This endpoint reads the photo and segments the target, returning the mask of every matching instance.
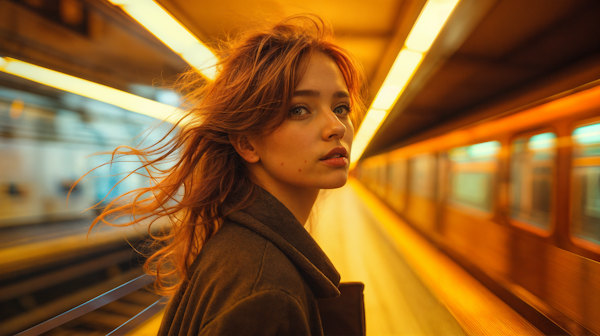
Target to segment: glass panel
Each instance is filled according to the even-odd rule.
[[[596,243],[600,244],[600,122],[599,124],[589,125],[577,128],[573,133],[574,147],[574,155],[573,170],[574,174],[573,183],[573,217],[572,234],[577,237]]]
[[[452,201],[465,205],[478,208],[478,209],[486,211],[491,211],[490,189],[491,189],[491,174],[480,172],[458,172],[453,175],[451,181],[451,189]]]
[[[500,143],[496,141],[492,141],[483,143],[451,149],[448,154],[450,165],[449,184],[450,182],[449,200],[454,203],[478,209],[483,211],[490,212],[492,208],[493,183],[496,170],[496,159],[501,147]]]
[[[551,209],[552,174],[556,149],[556,135],[550,132],[535,135],[529,138],[519,138],[513,143],[511,156],[510,207],[510,217],[544,229],[549,229]]]
[[[577,156],[600,156],[600,123],[598,124],[590,125],[577,128],[573,133],[573,139],[576,145],[577,150],[576,153]]]

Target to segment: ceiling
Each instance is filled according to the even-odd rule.
[[[461,125],[451,121],[462,120],[466,123],[477,121],[477,116],[487,117],[491,114],[502,113],[600,78],[597,67],[585,64],[576,80],[567,81],[522,99],[512,99],[519,94],[550,81],[562,72],[573,73],[572,68],[600,56],[600,1],[593,0],[461,0],[448,22],[399,100],[365,152],[363,158],[417,140],[420,135],[443,132]],[[333,25],[339,43],[359,58],[365,67],[372,100],[378,90],[426,1],[358,0],[306,0],[302,1],[262,0],[253,1],[233,0],[206,2],[179,0],[158,0],[161,4],[196,35],[210,43],[241,30],[247,29],[267,19],[278,19],[292,14],[306,12],[317,13]],[[500,105],[496,110],[490,107]]]
[[[584,84],[600,79],[600,0],[460,0],[459,4],[364,154],[363,158],[474,122],[484,118],[503,113]],[[186,68],[185,62],[117,7],[104,0],[75,0],[64,3],[79,3],[83,19],[75,27],[55,16],[57,0],[0,0],[0,55],[13,57],[128,91],[137,85],[160,85]],[[195,35],[210,45],[269,20],[277,20],[295,13],[316,13],[332,24],[339,44],[349,50],[362,62],[367,76],[371,101],[376,94],[426,1],[422,0],[253,0],[220,0],[216,1],[156,0]],[[0,74],[0,86],[28,85]],[[29,85],[32,90],[44,91],[47,95],[52,91]]]
[[[393,43],[398,31],[410,29],[426,1],[422,0],[327,0],[256,0],[252,1],[240,0],[202,1],[174,0],[158,0],[158,2],[172,14],[195,35],[209,45],[240,32],[261,24],[268,20],[276,22],[290,15],[301,13],[316,13],[333,26],[337,43],[348,50],[360,60],[370,83],[375,78],[387,51],[395,55],[401,46]]]
[[[461,43],[457,43],[454,50],[443,46],[443,41],[437,41],[401,97],[365,152],[365,157],[486,118],[516,110],[520,107],[600,79],[600,2],[595,0],[505,0],[492,2],[484,11],[481,19],[469,32]],[[448,23],[450,29],[460,23],[455,20]]]

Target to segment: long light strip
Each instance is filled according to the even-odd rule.
[[[207,47],[158,4],[151,0],[108,0],[113,4],[120,7],[129,15],[143,26],[176,53],[182,57],[188,64],[195,68],[207,78],[213,80],[216,76],[216,69],[217,59],[211,50]]]
[[[420,64],[424,56],[431,46],[459,0],[429,0],[420,14],[407,39],[404,48],[400,51],[376,96],[359,129],[354,140],[351,153],[351,169],[355,166],[366,148],[398,99]]]
[[[48,86],[73,93],[120,107],[124,109],[146,115],[161,120],[173,123],[179,120],[183,115],[183,110],[158,102],[100,84],[52,70],[15,59],[7,57],[0,57],[0,71],[20,77]]]

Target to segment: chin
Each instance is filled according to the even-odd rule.
[[[347,183],[348,178],[348,174],[347,173],[342,176],[339,176],[334,178],[330,178],[325,181],[322,184],[319,188],[322,189],[334,189],[339,188],[343,186]]]

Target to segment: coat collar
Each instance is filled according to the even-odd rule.
[[[326,298],[337,297],[339,293],[338,287],[340,280],[340,276],[330,260],[315,241],[295,217],[283,204],[267,191],[258,187],[257,196],[254,202],[245,209],[230,213],[227,218],[257,233],[278,247],[296,266],[313,292],[316,298]]]

